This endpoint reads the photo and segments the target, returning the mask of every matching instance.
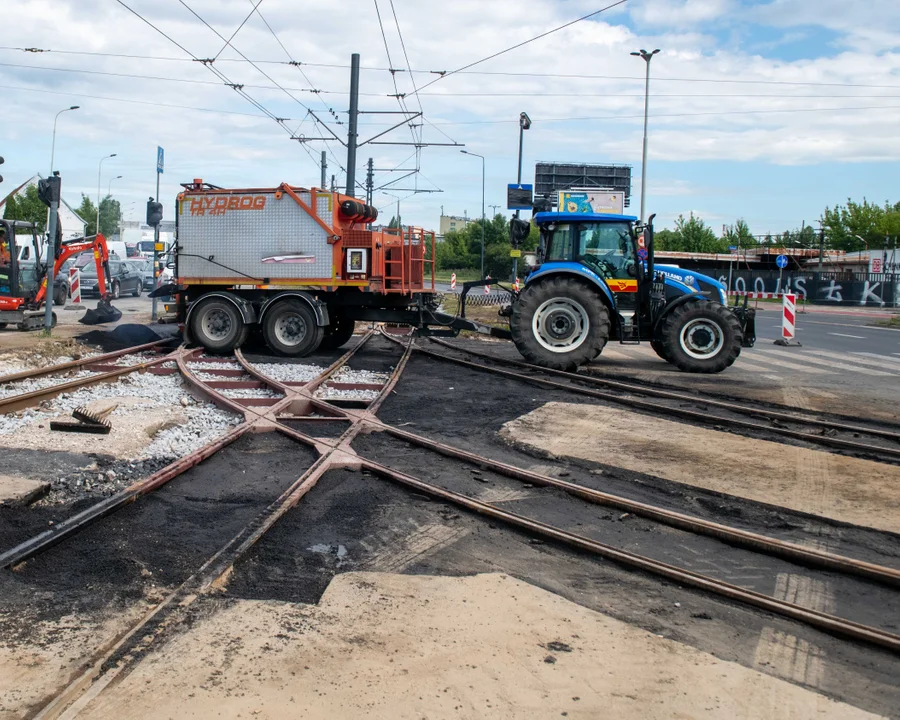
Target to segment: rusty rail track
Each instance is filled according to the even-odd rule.
[[[225,585],[236,561],[309,492],[330,469],[367,469],[377,476],[472,512],[501,521],[519,530],[678,583],[793,620],[833,634],[900,653],[900,635],[775,598],[588,538],[427,482],[356,454],[350,444],[362,432],[385,432],[395,438],[526,483],[553,487],[589,502],[620,508],[650,520],[808,566],[845,574],[888,586],[900,586],[900,570],[791,543],[522,469],[385,424],[375,415],[395,388],[414,350],[479,370],[610,400],[601,392],[442,355],[386,335],[403,350],[401,358],[375,398],[359,407],[343,407],[315,394],[376,335],[372,331],[309,383],[289,383],[266,377],[239,352],[234,354],[242,372],[226,380],[206,380],[191,371],[190,364],[200,353],[183,348],[153,363],[174,360],[189,387],[220,407],[243,415],[243,422],[223,436],[138,483],[0,555],[0,568],[10,567],[77,533],[82,527],[155,490],[246,433],[276,431],[313,449],[319,458],[276,499],[206,561],[200,568],[136,623],[86,662],[86,670],[75,678],[35,716],[45,718],[75,715],[105,688],[128,671],[170,630],[183,622],[193,601]],[[286,420],[344,421],[349,426],[336,438],[315,437],[285,424]],[[221,393],[232,383],[271,388],[281,394],[259,403],[240,402]],[[695,397],[673,393],[681,399],[697,402]],[[488,356],[490,362],[508,362]]]
[[[887,443],[876,445],[789,428],[778,423],[791,423],[818,429],[824,433],[829,431],[865,435],[900,444],[900,431],[852,425],[819,417],[753,407],[650,387],[645,387],[568,372],[553,370],[464,348],[432,338],[431,342],[436,343],[454,352],[484,360],[491,364],[464,359],[419,346],[415,349],[424,355],[472,369],[616,404],[658,415],[664,414],[706,425],[713,425],[784,437],[826,447],[860,454],[877,461],[900,462],[900,447],[893,447]],[[748,420],[700,411],[684,407],[667,405],[644,399],[638,396],[656,397],[687,404],[714,407],[729,412],[772,420],[773,424],[762,424]],[[613,387],[627,395],[584,387],[575,383],[584,383]],[[520,368],[526,372],[505,369],[496,365]],[[545,376],[557,377],[568,382],[552,380]]]

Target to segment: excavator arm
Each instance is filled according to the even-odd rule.
[[[61,244],[59,256],[54,260],[52,273],[48,271],[40,288],[35,298],[35,302],[39,305],[45,299],[48,287],[53,282],[67,260],[84,252],[92,251],[97,273],[101,303],[109,303],[108,289],[110,285],[109,254],[105,236],[99,233],[91,238],[80,238]]]

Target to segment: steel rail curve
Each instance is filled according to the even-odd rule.
[[[650,558],[613,547],[597,541],[497,507],[462,494],[433,485],[370,460],[364,460],[363,464],[369,471],[422,493],[454,504],[476,513],[504,522],[514,527],[627,566],[662,577],[668,580],[708,592],[795,620],[830,633],[879,646],[900,654],[900,636],[886,631],[778,599]]]
[[[741,414],[756,416],[787,422],[798,422],[829,429],[868,434],[900,442],[900,430],[891,430],[847,424],[841,421],[830,420],[761,407],[756,408],[711,397],[707,394],[691,395],[648,385],[596,377],[580,372],[561,371],[542,367],[522,361],[498,357],[469,348],[463,348],[437,338],[428,338],[430,342],[466,354],[502,364],[599,386],[661,398],[685,402],[698,403]]]
[[[745,420],[712,415],[685,408],[660,405],[650,401],[577,386],[507,370],[439,353],[417,345],[417,352],[447,362],[517,380],[588,397],[658,414],[666,414],[695,421],[702,424],[728,425],[746,430],[779,435],[814,444],[861,453],[876,461],[883,461],[885,456],[900,462],[900,449],[862,443],[844,439],[812,434],[777,426],[767,426]],[[691,403],[706,402],[685,395],[682,399]],[[792,422],[803,424],[803,419],[792,418]],[[855,432],[866,433],[865,428],[855,428]],[[577,381],[581,378],[568,375],[568,379]],[[528,367],[537,371],[545,369]],[[462,354],[468,351],[459,350]],[[506,361],[496,360],[501,363]]]

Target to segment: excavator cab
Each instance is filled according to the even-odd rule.
[[[11,322],[18,324],[24,322],[23,311],[39,309],[35,301],[41,287],[42,280],[46,273],[44,264],[41,257],[41,245],[35,224],[21,221],[0,219],[0,326],[4,327]]]

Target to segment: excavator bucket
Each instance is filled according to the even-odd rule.
[[[96,309],[88,309],[79,322],[86,325],[95,325],[115,322],[122,318],[122,312],[117,309],[113,306],[106,299],[101,299],[98,303]]]

